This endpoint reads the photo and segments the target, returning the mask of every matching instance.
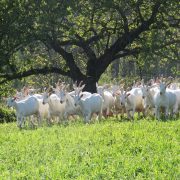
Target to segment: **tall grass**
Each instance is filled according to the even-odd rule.
[[[180,173],[179,169],[180,161],[179,151],[180,133],[180,120],[163,122],[142,120],[134,122],[120,122],[110,119],[103,122],[86,125],[80,122],[72,122],[67,125],[55,125],[52,127],[43,127],[33,130],[29,129],[19,130],[14,123],[4,124],[0,125],[0,179],[180,179]]]

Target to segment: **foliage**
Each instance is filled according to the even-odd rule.
[[[0,123],[4,123],[15,122],[16,120],[16,118],[15,111],[2,105],[1,103],[0,106]]]
[[[151,1],[129,0],[124,0],[120,1],[116,0],[110,1],[106,0],[100,1],[88,0],[58,1],[54,0],[50,1],[42,0],[44,1],[11,1],[5,0],[0,2],[0,14],[1,18],[0,23],[1,28],[0,33],[0,83],[15,79],[20,79],[32,75],[54,73],[69,77],[74,81],[79,81],[83,80],[87,86],[87,90],[94,91],[95,82],[98,82],[101,76],[112,62],[118,59],[122,60],[124,58],[129,60],[133,59],[144,72],[145,75],[148,70],[151,75],[157,67],[161,69],[165,68],[166,73],[170,72],[175,75],[179,73],[176,65],[178,61],[178,26],[179,22],[178,15],[178,2],[175,0],[155,0]],[[153,67],[148,65],[154,64]]]
[[[151,121],[144,120],[132,122],[120,122],[110,119],[104,122],[94,123],[89,125],[85,125],[79,122],[71,122],[68,126],[60,125],[54,125],[52,128],[46,127],[39,128],[35,130],[19,130],[14,123],[0,125],[0,157],[1,161],[0,166],[0,179],[34,179],[178,179],[180,174],[179,167],[179,132],[180,120],[163,122]]]

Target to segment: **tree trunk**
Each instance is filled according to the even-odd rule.
[[[111,72],[112,79],[118,78],[119,72],[119,66],[120,62],[119,59],[117,60],[112,63]]]
[[[96,93],[97,91],[96,86],[96,82],[97,82],[94,77],[87,77],[87,78],[83,80],[83,84],[85,84],[85,89],[84,87],[83,91],[87,91],[91,93]]]
[[[97,91],[96,86],[96,82],[97,82],[96,78],[92,77],[93,76],[89,77],[91,76],[86,77],[84,76],[80,76],[82,77],[78,77],[78,79],[75,79],[71,77],[71,78],[75,84],[75,81],[78,86],[79,84],[84,85],[85,83],[85,86],[83,90],[84,91],[86,91],[92,93],[96,93]]]

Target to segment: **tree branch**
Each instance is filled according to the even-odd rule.
[[[102,28],[100,32],[98,33],[96,33],[94,32],[95,35],[86,40],[86,43],[90,44],[93,43],[97,42],[99,40],[104,37],[105,29],[106,28]]]
[[[72,79],[77,78],[78,80],[78,76],[80,77],[84,76],[76,64],[73,56],[72,53],[69,53],[63,49],[60,45],[60,42],[57,40],[55,40],[49,39],[49,43],[50,45],[54,50],[55,51],[61,55],[66,62],[66,63],[70,70],[71,78],[74,78]]]
[[[81,47],[87,55],[90,61],[91,60],[96,60],[96,56],[92,49],[90,47],[88,42],[83,39],[83,38],[76,34],[76,36],[79,40],[79,44],[78,42],[79,47]]]
[[[129,32],[128,21],[128,20],[122,8],[119,8],[119,12],[123,20],[124,24],[124,29],[125,33],[128,33]]]
[[[85,44],[86,43],[88,45],[89,45],[96,42],[102,38],[104,37],[105,30],[103,27],[102,29],[99,33],[95,32],[95,29],[91,28],[86,32],[86,33],[90,31],[92,31],[94,34],[95,35],[86,40],[83,40]],[[77,41],[77,39],[71,39],[63,41],[58,41],[58,45],[61,46],[74,45],[78,45],[76,46],[82,47],[81,43],[82,39],[83,38],[79,39],[79,36]],[[37,38],[44,42],[44,41],[47,39],[43,40],[39,38]],[[52,41],[50,37],[47,38],[51,40],[49,41]],[[85,35],[84,33],[83,37]],[[77,38],[77,35],[76,36]]]
[[[97,65],[100,69],[97,76],[100,77],[101,75],[112,61],[117,58],[115,57],[120,51],[124,51],[125,48],[137,38],[138,38],[141,33],[146,31],[149,30],[150,25],[153,24],[154,20],[155,20],[156,16],[158,13],[159,8],[162,2],[163,1],[159,2],[159,1],[155,3],[152,9],[152,12],[150,18],[147,20],[142,22],[141,25],[127,33],[125,33],[120,37],[116,40],[116,41],[110,48],[105,51],[105,53],[98,58],[98,62]]]
[[[27,71],[11,74],[6,74],[0,75],[0,78],[6,78],[1,81],[0,80],[0,84],[2,84],[8,81],[15,80],[13,79],[18,79],[32,75],[36,75],[41,74],[46,75],[48,73],[55,73],[70,77],[70,72],[68,71],[66,72],[59,68],[53,67],[44,67],[40,69],[39,68],[27,70]]]
[[[137,12],[142,23],[144,20],[142,14],[141,15],[140,5],[142,2],[142,0],[138,0],[136,8],[137,10]]]
[[[125,57],[129,55],[136,55],[140,53],[143,49],[144,48],[136,48],[132,49],[126,49],[122,52],[120,53],[115,55],[113,59],[113,61],[122,57]],[[155,51],[160,49],[164,48],[173,44],[180,43],[180,40],[172,40],[162,45],[158,46],[155,47],[153,53],[155,53]],[[150,49],[149,50],[150,52]]]
[[[136,48],[129,50],[130,49],[126,49],[121,53],[120,53],[114,56],[113,61],[122,57],[124,57],[130,55],[135,55],[139,54],[142,49],[140,48]]]
[[[143,21],[140,26],[135,29],[130,31],[129,33],[125,33],[119,38],[116,41],[100,58],[101,59],[103,60],[104,58],[105,57],[109,55],[112,57],[113,57],[113,54],[117,54],[120,51],[124,50],[125,47],[132,42],[137,38],[138,38],[141,33],[148,30],[151,24],[153,23],[156,16],[158,12],[159,6],[160,8],[161,3],[157,2],[154,6],[152,10],[152,12],[151,16],[147,21]],[[111,59],[108,60],[111,62]]]

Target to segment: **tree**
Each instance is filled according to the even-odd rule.
[[[74,81],[83,81],[86,85],[84,90],[92,92],[96,92],[96,84],[109,65],[117,59],[137,55],[145,51],[144,47],[147,37],[150,37],[153,32],[159,37],[168,31],[172,38],[166,37],[162,43],[156,43],[156,47],[150,50],[154,52],[164,46],[178,43],[175,31],[178,28],[179,20],[177,16],[178,12],[177,1],[173,0],[155,0],[151,1],[135,0],[111,0],[113,1],[105,0],[100,1],[90,0],[86,1],[82,0],[67,1],[63,0],[59,1],[53,0],[50,1],[46,0],[35,2],[31,0],[27,2],[17,1],[4,1],[1,2],[1,17],[0,25],[2,29],[0,32],[1,52],[0,50],[1,66],[1,83],[18,78],[26,77],[30,75],[38,74],[57,73],[69,77]],[[43,44],[48,50],[52,50],[58,54],[61,62],[58,67],[50,63],[40,66],[33,66],[34,60],[32,59],[28,62],[26,68],[18,66],[14,56],[18,52],[27,47],[36,46],[32,49],[36,49],[37,44],[42,47]]]

